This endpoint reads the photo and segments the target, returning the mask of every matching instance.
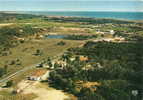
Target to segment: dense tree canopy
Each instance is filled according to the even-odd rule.
[[[95,98],[98,100],[122,100],[124,99],[129,100],[132,96],[131,91],[135,89],[136,90],[142,89],[143,79],[143,62],[142,60],[143,56],[142,52],[143,48],[141,42],[120,43],[104,42],[97,42],[99,43],[91,42],[87,42],[84,46],[83,48],[73,48],[69,49],[69,52],[73,55],[79,56],[82,55],[86,56],[89,58],[88,62],[83,62],[77,59],[67,63],[69,64],[62,69],[58,69],[53,72],[51,72],[51,79],[50,77],[52,84],[56,87],[72,93],[78,96],[79,100],[88,100],[92,100]],[[99,86],[94,86],[96,87],[96,91],[94,91],[90,88],[86,88],[75,83],[79,82],[77,81],[90,82],[98,82],[102,84]],[[92,69],[83,70],[84,66],[88,65],[86,64],[90,64],[92,67]],[[80,90],[77,90],[77,87],[80,87]],[[99,66],[100,63],[100,68]]]

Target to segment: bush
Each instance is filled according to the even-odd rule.
[[[65,46],[63,45],[67,44],[63,41],[61,41],[57,43],[57,45],[61,46]]]
[[[0,68],[0,77],[3,76],[3,75],[5,72],[6,71],[2,68]]]
[[[13,85],[13,81],[12,80],[8,80],[10,81],[7,81],[5,87],[11,87]]]

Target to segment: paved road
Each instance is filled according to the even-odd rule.
[[[34,64],[28,67],[22,69],[4,78],[0,80],[0,83],[3,83],[12,78],[13,78],[18,75],[22,73],[23,72],[25,72],[33,68],[36,68],[36,65],[41,64],[39,63],[35,64]],[[61,53],[56,56],[53,56],[52,59],[56,59],[64,53]]]
[[[34,65],[24,68],[8,76],[7,77],[0,80],[0,83],[6,82],[8,80],[16,76],[17,75],[19,75],[21,73],[31,69],[35,67],[37,64],[34,64]]]
[[[0,80],[0,83],[6,82],[8,80],[20,74],[22,73],[20,72],[25,72],[35,67],[36,69],[36,65],[40,64],[41,63],[36,63],[38,64],[35,64],[31,66],[24,68],[8,76]],[[58,55],[51,57],[52,60],[57,59],[59,58],[57,57],[59,57],[65,52],[67,51],[65,51],[63,52],[58,54]]]

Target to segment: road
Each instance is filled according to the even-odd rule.
[[[26,67],[8,76],[0,80],[0,84],[1,83],[7,82],[6,81],[11,79],[12,78],[13,78],[18,75],[22,73],[20,72],[25,72],[35,67],[36,69],[36,65],[40,64],[42,62],[35,64],[34,64],[28,67]],[[58,59],[59,56],[60,58],[61,54],[62,56],[64,52],[66,52],[66,49],[65,51],[58,54],[55,56],[51,57],[52,60],[57,59]]]
[[[21,73],[31,69],[35,67],[37,64],[34,64],[34,65],[24,68],[8,76],[7,77],[0,80],[0,83],[6,82],[8,80],[16,76],[17,75],[19,75]]]
[[[12,78],[13,78],[18,75],[22,73],[23,72],[25,72],[33,68],[36,68],[36,65],[40,64],[42,62],[35,64],[34,64],[28,67],[22,69],[4,78],[0,80],[0,84],[1,83],[7,82],[6,81],[11,79]],[[56,59],[64,53],[61,53],[56,56],[53,56],[52,59]]]

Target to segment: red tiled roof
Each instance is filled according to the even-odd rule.
[[[47,71],[48,70],[38,69],[37,71],[32,74],[32,76],[40,77],[40,76],[44,75]]]

